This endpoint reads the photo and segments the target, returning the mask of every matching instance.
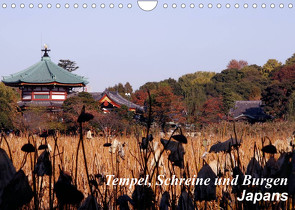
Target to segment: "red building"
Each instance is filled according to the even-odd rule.
[[[121,96],[118,92],[105,90],[104,92],[91,93],[94,99],[98,101],[102,110],[106,113],[116,108],[119,108],[124,105],[125,106],[127,107],[129,111],[138,112],[143,112],[144,108],[144,107],[137,105]]]

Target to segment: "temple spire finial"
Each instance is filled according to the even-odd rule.
[[[51,50],[47,48],[49,47],[45,44],[44,45],[44,49],[40,50],[43,52],[44,52],[43,58],[44,57],[49,57],[48,52],[52,51]]]

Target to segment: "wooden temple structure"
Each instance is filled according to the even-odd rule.
[[[24,109],[31,106],[42,106],[52,110],[59,109],[67,98],[68,94],[72,91],[73,88],[80,87],[85,87],[88,82],[85,78],[72,73],[64,69],[53,62],[51,60],[48,54],[49,50],[45,44],[45,48],[41,50],[45,53],[44,54],[39,62],[28,68],[24,70],[9,76],[4,77],[2,81],[5,85],[13,87],[17,87],[21,96],[21,99],[18,103],[19,106]]]

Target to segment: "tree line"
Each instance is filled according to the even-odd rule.
[[[146,90],[150,91],[154,102],[155,110],[160,109],[165,110],[165,114],[173,121],[173,118],[180,119],[173,114],[173,112],[181,113],[185,113],[185,122],[192,123],[209,123],[218,122],[228,115],[229,109],[233,107],[235,101],[242,100],[262,100],[264,107],[266,113],[270,115],[276,120],[295,120],[295,53],[289,58],[283,64],[275,59],[269,59],[263,66],[255,65],[248,65],[247,61],[239,60],[232,60],[228,63],[227,68],[223,70],[219,73],[200,71],[182,76],[177,80],[171,78],[158,82],[148,82],[142,86],[132,94],[132,101],[143,106],[146,101]],[[171,102],[169,108],[164,105]],[[156,116],[162,116],[158,112]]]
[[[273,59],[269,59],[263,66],[255,65],[249,65],[245,60],[231,60],[228,64],[226,68],[219,73],[214,72],[200,71],[193,73],[183,75],[177,80],[171,78],[158,82],[147,82],[138,89],[134,91],[129,82],[124,85],[121,83],[107,89],[111,91],[116,91],[124,97],[139,105],[144,106],[147,111],[149,104],[152,104],[152,117],[161,127],[165,127],[166,123],[172,121],[177,123],[200,124],[213,123],[221,121],[224,117],[228,115],[229,109],[233,107],[235,101],[240,100],[262,100],[266,113],[271,115],[276,120],[295,120],[295,53],[283,63]],[[127,123],[132,121],[133,114],[128,112],[127,107],[123,107],[106,118],[99,110],[99,105],[90,94],[82,93],[75,97],[70,98],[65,101],[63,107],[63,121],[58,124],[53,121],[51,127],[58,126],[62,129],[68,129],[74,125],[71,120],[77,115],[80,105],[87,104],[88,108],[98,113],[96,124],[102,131],[104,126],[102,122],[112,121],[112,119],[119,119],[124,118],[124,123],[118,123],[117,127],[126,127]],[[13,129],[16,125],[29,128],[31,124],[28,119],[32,119],[32,124],[36,121],[33,116],[44,119],[40,113],[42,109],[31,109],[26,121],[22,121],[20,117],[16,117],[18,114],[25,115],[16,104],[20,97],[17,91],[0,83],[0,130],[4,129],[8,130]],[[66,60],[66,62],[60,62],[60,65],[71,72],[77,69],[75,62]],[[68,128],[63,128],[64,121],[68,124]]]

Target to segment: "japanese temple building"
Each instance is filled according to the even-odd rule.
[[[263,109],[263,105],[261,100],[257,100],[255,101],[235,101],[234,107],[229,110],[229,115],[231,116],[232,120],[239,121],[245,121],[251,123],[260,122],[264,122],[267,120],[271,119],[271,116],[266,114]]]
[[[41,50],[45,53],[44,54],[40,61],[34,65],[24,70],[9,76],[4,77],[2,81],[5,85],[13,87],[17,87],[21,96],[21,101],[18,102],[18,105],[22,108],[33,106],[44,106],[53,109],[57,108],[62,106],[63,102],[67,99],[67,95],[75,88],[80,87],[85,87],[88,82],[85,78],[72,73],[60,67],[56,64],[52,62],[48,54],[49,50],[45,45],[45,49]]]
[[[105,90],[104,92],[98,93],[100,92],[95,93],[91,93],[94,99],[98,101],[100,105],[102,110],[106,113],[109,112],[115,108],[119,108],[123,105],[127,107],[129,111],[138,112],[143,112],[144,108],[128,100],[121,96],[118,92]]]
[[[121,96],[118,92],[106,90],[102,92],[89,92],[96,101],[98,101],[98,103],[101,109],[104,113],[108,113],[117,108],[122,108],[120,107],[125,106],[129,109],[128,110],[133,112],[140,113],[144,112],[144,107],[143,107],[132,102]],[[72,93],[68,96],[71,97],[76,96],[79,94],[77,93]]]

